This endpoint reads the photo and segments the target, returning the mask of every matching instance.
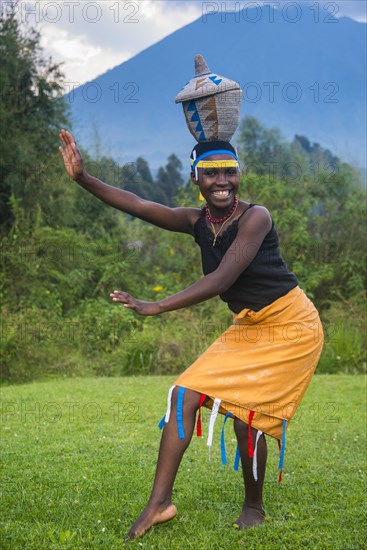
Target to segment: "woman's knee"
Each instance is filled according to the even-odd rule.
[[[234,422],[234,429],[237,437],[246,438],[247,440],[248,434],[248,424],[241,420],[237,417],[235,417]]]
[[[197,410],[199,407],[200,393],[193,390],[187,388],[183,388],[184,390],[183,395],[181,394],[183,401],[183,409]],[[172,392],[171,401],[171,405],[174,410],[177,406],[178,398],[179,391],[181,387],[177,385]]]
[[[239,440],[247,442],[248,438],[248,424],[236,417],[234,420],[234,428],[236,435]],[[251,427],[251,436],[253,440],[256,438],[258,430],[255,428]],[[259,441],[265,441],[265,437],[263,433],[260,437]]]

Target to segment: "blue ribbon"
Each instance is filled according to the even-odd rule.
[[[176,413],[177,421],[178,434],[180,439],[184,439],[185,438],[183,422],[183,404],[185,389],[184,387],[179,387],[178,392]]]
[[[234,464],[234,470],[237,471],[238,471],[239,467],[240,455],[240,451],[238,446],[237,444],[236,453]]]
[[[287,420],[283,420],[282,429],[282,434],[281,447],[279,461],[278,469],[281,470],[282,470],[284,461],[284,457],[286,444],[286,430]]]
[[[230,416],[232,416],[231,412],[228,412],[225,416],[222,427],[221,438],[221,456],[222,464],[225,465],[227,464],[226,451],[225,445],[224,430],[225,424],[227,420]]]
[[[158,426],[159,429],[162,429],[165,423],[165,414],[159,423]]]

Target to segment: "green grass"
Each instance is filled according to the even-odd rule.
[[[126,533],[148,498],[155,466],[160,435],[157,424],[165,411],[167,391],[173,376],[113,378],[67,379],[2,388],[2,512],[0,545],[2,549],[103,549],[110,550],[122,548]],[[230,525],[240,512],[243,496],[241,475],[231,467],[235,451],[235,437],[229,421],[226,427],[226,440],[229,463],[226,468],[221,467],[219,441],[222,416],[218,418],[210,461],[205,441],[209,412],[204,412],[204,438],[194,438],[184,458],[175,486],[174,501],[178,508],[178,516],[170,523],[154,527],[143,538],[131,543],[131,548],[162,549],[272,549],[326,548],[343,550],[365,548],[366,472],[365,468],[366,434],[366,377],[359,375],[320,375],[314,378],[301,406],[289,429],[283,483],[277,484],[277,441],[267,437],[269,453],[265,492],[267,520],[262,527],[243,532],[235,531]]]

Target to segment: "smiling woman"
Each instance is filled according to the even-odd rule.
[[[297,278],[287,267],[280,254],[277,234],[270,214],[265,207],[237,199],[237,193],[240,182],[240,173],[237,153],[227,138],[235,131],[236,105],[229,103],[230,128],[225,124],[226,116],[222,109],[220,125],[214,116],[217,104],[211,95],[227,93],[219,84],[225,79],[209,72],[202,56],[196,58],[196,68],[203,72],[200,76],[210,80],[209,97],[189,98],[184,110],[189,128],[202,139],[204,134],[215,136],[213,140],[200,139],[191,154],[191,180],[200,190],[206,202],[205,208],[172,208],[142,199],[130,192],[110,186],[87,173],[73,137],[68,131],[62,130],[60,149],[68,175],[86,190],[113,207],[167,230],[186,233],[194,237],[201,250],[204,277],[177,293],[153,302],[142,301],[121,290],[112,291],[111,299],[140,315],[149,316],[191,306],[217,296],[227,303],[233,315],[233,323],[176,381],[169,391],[167,410],[160,424],[163,431],[153,489],[147,505],[128,533],[129,540],[142,535],[152,526],[172,519],[177,511],[172,501],[173,484],[183,455],[191,439],[198,410],[198,434],[201,434],[200,409],[203,405],[211,410],[207,444],[211,447],[215,419],[219,413],[232,418],[238,444],[236,463],[241,459],[245,490],[245,499],[242,512],[234,524],[235,528],[244,529],[261,524],[265,518],[262,495],[267,453],[265,433],[277,439],[280,447],[279,469],[281,478],[288,424],[300,403],[316,367],[323,343],[322,328],[316,309],[298,286]],[[222,439],[222,461],[226,462],[223,434]],[[230,91],[239,90],[235,82]]]

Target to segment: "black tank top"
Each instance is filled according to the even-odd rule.
[[[287,267],[280,254],[278,237],[273,222],[270,230],[264,239],[255,257],[247,268],[243,271],[235,282],[227,291],[220,295],[221,299],[228,303],[228,308],[238,314],[242,309],[247,308],[258,311],[282,296],[298,285],[298,281],[295,275]],[[196,243],[201,247],[202,265],[204,275],[211,273],[218,267],[224,255],[235,239],[238,231],[238,220],[248,209],[237,219],[229,225],[223,233],[217,237],[215,246],[213,246],[214,237],[205,220],[205,208],[203,208],[201,214],[194,227]],[[234,252],[239,261],[247,254],[239,242]],[[255,205],[250,204],[249,208]]]

